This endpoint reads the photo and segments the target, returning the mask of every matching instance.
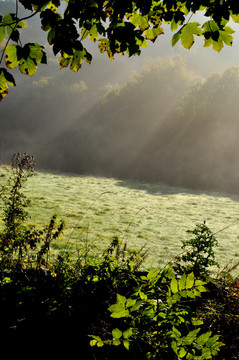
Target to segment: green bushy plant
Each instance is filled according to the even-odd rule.
[[[117,300],[115,304],[111,305],[108,309],[111,313],[112,318],[119,320],[119,327],[112,329],[112,338],[104,339],[97,335],[92,335],[90,345],[99,347],[106,345],[116,346],[123,345],[130,353],[131,359],[179,359],[183,358],[188,359],[213,359],[223,344],[219,340],[219,334],[212,335],[212,331],[202,332],[201,327],[203,323],[202,319],[197,318],[190,308],[191,303],[204,292],[207,291],[205,287],[206,283],[195,278],[193,273],[182,275],[178,280],[170,267],[162,272],[158,269],[153,269],[145,276],[141,276],[131,295],[127,297],[117,294]]]
[[[1,194],[4,204],[3,229],[0,233],[0,266],[2,274],[7,271],[16,272],[28,267],[40,268],[42,266],[47,266],[48,260],[48,256],[51,242],[59,237],[63,231],[64,227],[64,222],[57,223],[56,215],[53,215],[49,223],[42,229],[35,229],[34,225],[28,223],[28,216],[27,208],[30,204],[30,200],[25,195],[22,191],[24,184],[29,177],[33,175],[34,171],[34,158],[26,154],[16,153],[11,160],[11,174],[8,185],[3,188]]]
[[[175,258],[175,268],[178,272],[182,273],[186,272],[187,273],[193,272],[196,277],[200,277],[206,279],[209,275],[209,268],[214,265],[218,267],[219,266],[215,259],[214,247],[218,245],[218,243],[214,235],[204,222],[203,224],[196,225],[196,228],[192,230],[188,230],[187,233],[195,235],[190,240],[186,240],[182,242],[182,249],[186,249],[186,253]]]

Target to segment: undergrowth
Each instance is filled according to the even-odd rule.
[[[27,209],[29,202],[23,191],[24,182],[34,173],[34,158],[25,154],[16,154],[11,161],[12,174],[8,185],[3,188],[1,194],[4,205],[3,228],[0,235],[0,325],[2,347],[12,352],[14,347],[17,355],[33,355],[32,351],[43,356],[60,356],[65,352],[68,356],[78,354],[80,358],[88,360],[149,359],[233,359],[239,359],[238,332],[239,279],[232,276],[229,269],[219,269],[216,275],[211,275],[210,268],[216,265],[214,251],[217,241],[204,222],[191,231],[192,239],[182,243],[183,252],[164,268],[154,268],[149,271],[142,271],[141,266],[147,255],[147,249],[132,250],[117,236],[113,237],[109,245],[100,256],[94,257],[90,252],[89,244],[79,253],[77,259],[72,259],[66,251],[62,251],[58,255],[50,256],[52,243],[57,241],[64,232],[64,222],[59,221],[54,214],[46,226],[40,229],[29,223],[29,216]]]

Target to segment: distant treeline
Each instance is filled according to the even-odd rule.
[[[27,151],[35,154],[38,165],[41,169],[101,176],[134,179],[151,182],[158,182],[197,189],[211,190],[232,193],[239,193],[239,121],[238,116],[239,68],[230,68],[222,74],[214,74],[205,81],[199,79],[190,71],[180,58],[165,61],[161,60],[136,75],[124,85],[109,92],[98,102],[94,102],[91,108],[69,123],[67,119],[59,124],[56,117],[52,117],[50,112],[48,118],[41,118],[36,104],[32,113],[38,120],[16,118],[3,122],[0,138],[1,142],[2,159],[9,158],[9,152],[20,147],[19,151]],[[60,109],[61,99],[56,97],[54,103],[58,101]],[[42,104],[49,105],[46,97]],[[73,103],[69,102],[69,113]],[[79,104],[82,99],[79,93]]]
[[[189,85],[193,83],[193,74],[188,74],[185,67],[176,62],[171,62],[145,71],[137,78],[131,81],[119,91],[111,92],[104,100],[93,107],[88,113],[81,117],[70,127],[52,141],[47,149],[53,156],[49,160],[47,156],[42,158],[42,166],[59,171],[67,171],[75,173],[135,179],[152,182],[161,182],[171,185],[233,193],[239,193],[239,120],[238,116],[239,68],[232,68],[226,71],[221,75],[215,74],[203,82],[197,82],[188,89]]]

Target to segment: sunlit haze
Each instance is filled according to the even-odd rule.
[[[93,54],[93,61],[92,65],[84,64],[76,75],[68,69],[59,70],[59,65],[53,55],[49,56],[48,65],[41,65],[33,78],[26,77],[15,71],[17,86],[10,89],[9,94],[0,105],[1,109],[0,158],[2,164],[8,162],[12,154],[19,151],[34,154],[40,169],[120,178],[130,178],[198,189],[232,192],[238,192],[239,171],[238,138],[239,131],[238,112],[239,68],[239,37],[235,34],[233,46],[224,48],[218,53],[208,48],[204,48],[202,40],[197,38],[190,52],[178,44],[172,49],[171,44],[171,32],[167,31],[153,44],[149,44],[140,56],[130,58],[119,55],[112,62],[98,51],[96,44],[89,44],[89,49]],[[35,36],[48,49],[46,42],[46,33],[33,27],[36,20],[31,20],[25,34],[28,41],[36,41]],[[1,7],[9,6],[11,1],[2,2]]]

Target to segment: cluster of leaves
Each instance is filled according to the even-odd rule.
[[[103,340],[98,336],[92,335],[91,345],[100,347],[106,344],[111,345],[118,346],[122,344],[127,349],[132,351],[135,359],[179,359],[183,358],[188,359],[211,359],[215,357],[223,344],[219,340],[220,335],[212,335],[212,331],[201,332],[201,325],[203,325],[203,321],[195,316],[191,309],[193,301],[203,292],[207,291],[205,287],[206,283],[195,278],[193,273],[187,274],[183,274],[178,280],[175,276],[175,273],[169,269],[161,273],[158,269],[153,269],[145,276],[141,276],[139,282],[132,295],[127,298],[117,293],[117,302],[109,307],[112,317],[116,319],[124,319],[123,325],[123,330],[116,328],[112,330],[112,339]]]
[[[57,223],[56,215],[54,215],[47,226],[43,229],[35,229],[33,225],[25,224],[28,218],[28,213],[25,208],[31,203],[21,191],[24,183],[33,173],[34,169],[34,161],[33,157],[25,154],[16,153],[11,160],[12,173],[12,177],[10,177],[8,186],[2,189],[1,194],[4,204],[4,214],[3,219],[4,227],[1,233],[0,244],[0,266],[5,269],[14,269],[17,271],[25,266],[30,267],[34,266],[39,269],[43,264],[47,267],[47,258],[50,247],[50,243],[59,237],[63,231],[64,227],[64,222]]]
[[[204,46],[211,46],[215,51],[220,51],[224,45],[232,45],[234,31],[227,25],[231,18],[234,22],[239,22],[239,6],[235,0],[225,2],[216,0],[186,1],[166,0],[168,1],[142,0],[127,1],[105,0],[91,1],[77,0],[16,0],[16,8],[15,13],[10,13],[0,17],[0,44],[4,42],[6,32],[8,37],[3,49],[5,57],[6,66],[11,69],[18,66],[22,73],[32,76],[36,71],[38,63],[46,63],[46,55],[41,45],[34,43],[22,45],[20,38],[20,30],[27,26],[24,20],[39,14],[43,30],[48,32],[47,39],[52,48],[55,55],[60,54],[59,60],[61,68],[69,66],[75,73],[82,67],[82,60],[91,63],[92,56],[83,45],[83,40],[87,38],[94,42],[98,42],[98,46],[101,53],[106,52],[112,61],[115,54],[139,55],[142,48],[146,47],[148,40],[154,42],[164,31],[162,27],[163,23],[169,24],[174,34],[172,40],[173,47],[180,40],[185,48],[190,49],[194,42],[194,36],[203,36],[205,40]],[[8,93],[8,84],[15,85],[13,77],[4,68],[0,68],[0,100]],[[207,21],[202,24],[191,21],[192,15],[203,11]],[[27,11],[32,11],[31,15],[21,19],[18,16],[18,1],[22,4]],[[62,6],[66,2],[64,11]],[[14,44],[9,44],[10,40]]]
[[[198,277],[205,279],[209,278],[209,272],[208,267],[215,266],[219,267],[219,264],[215,260],[214,247],[218,245],[217,240],[214,235],[205,223],[196,226],[195,230],[188,230],[187,232],[194,235],[193,239],[187,240],[182,242],[182,249],[187,248],[187,252],[182,255],[177,256],[175,259],[175,270],[180,273],[187,273],[192,272]]]
[[[58,224],[54,215],[44,230],[38,230],[28,224],[26,208],[30,203],[22,192],[22,186],[33,173],[34,165],[33,158],[25,154],[16,154],[12,160],[12,175],[9,186],[2,190],[4,205],[3,229],[0,233],[0,306],[2,343],[7,344],[15,344],[17,354],[27,338],[28,344],[35,343],[38,338],[41,345],[37,350],[43,354],[62,355],[63,343],[69,356],[71,349],[73,356],[80,346],[81,355],[88,359],[130,359],[217,359],[234,358],[239,352],[236,340],[238,336],[238,309],[239,303],[238,280],[231,277],[226,273],[218,280],[210,278],[207,267],[210,263],[199,262],[202,270],[195,274],[185,265],[186,272],[182,272],[183,267],[168,266],[164,269],[154,268],[148,272],[139,270],[147,252],[142,248],[138,250],[131,250],[115,236],[101,257],[94,258],[89,253],[72,261],[68,253],[60,253],[56,258],[50,257],[50,248],[53,241],[57,241],[63,230],[63,221]],[[194,231],[198,240],[206,242],[211,235],[205,224]],[[43,338],[41,334],[46,334],[46,328],[48,336],[53,336],[61,346],[56,348]],[[230,337],[226,335],[231,328]],[[202,234],[207,234],[204,240]]]

